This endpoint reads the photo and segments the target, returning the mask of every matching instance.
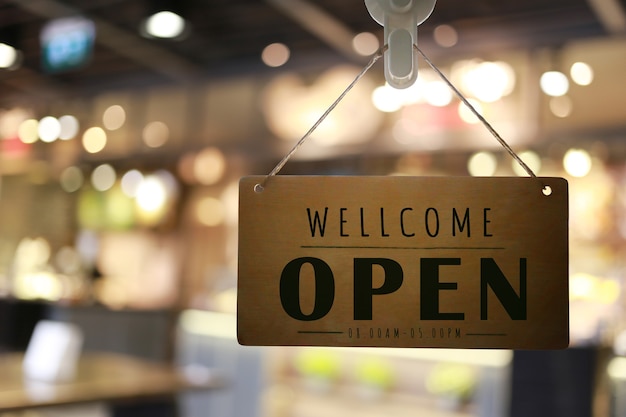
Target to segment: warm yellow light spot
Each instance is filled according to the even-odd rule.
[[[217,199],[212,197],[208,197],[201,200],[197,203],[196,212],[197,217],[200,223],[206,226],[213,227],[217,226],[223,223],[225,218],[225,209],[223,203]]]
[[[87,129],[83,135],[82,142],[84,149],[89,153],[94,154],[100,152],[105,148],[107,141],[107,137],[106,133],[102,128],[98,127],[94,127]]]
[[[206,185],[211,185],[217,183],[222,177],[226,168],[226,162],[223,154],[219,149],[210,147],[201,151],[194,159],[193,171],[197,181],[201,184]]]
[[[30,144],[35,143],[38,139],[38,130],[39,122],[34,119],[27,119],[20,124],[18,128],[18,136],[21,141],[26,144]]]

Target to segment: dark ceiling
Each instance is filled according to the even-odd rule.
[[[24,52],[22,67],[16,70],[0,72],[0,100],[6,101],[8,97],[45,97],[49,95],[91,95],[105,90],[173,83],[190,83],[210,78],[270,71],[261,64],[260,55],[265,46],[274,42],[283,42],[291,48],[292,53],[288,68],[306,68],[330,61],[362,62],[362,58],[353,55],[348,44],[349,36],[367,30],[381,36],[381,28],[369,16],[363,0],[182,0],[160,1],[138,0],[0,0],[0,42],[11,43]],[[576,38],[605,36],[610,32],[599,17],[598,3],[613,2],[624,7],[625,0],[439,0],[432,15],[420,28],[420,38],[433,54],[458,53],[484,54],[510,47],[536,48],[549,46],[557,47]],[[92,60],[82,69],[54,75],[45,74],[42,70],[39,32],[49,19],[77,15],[88,17],[95,22],[97,37]],[[140,36],[138,29],[142,20],[151,13],[172,7],[192,23],[189,35],[181,41],[147,39]],[[430,39],[435,26],[445,23],[453,25],[459,33],[459,43],[448,51],[438,47]]]

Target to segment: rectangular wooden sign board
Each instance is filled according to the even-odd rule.
[[[568,273],[568,184],[562,178],[385,177],[276,176],[269,179],[260,193],[254,189],[266,177],[245,177],[240,184],[238,300],[237,327],[239,343],[246,345],[267,345],[476,348],[555,349],[569,346]]]

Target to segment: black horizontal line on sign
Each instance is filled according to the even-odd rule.
[[[508,334],[498,333],[468,333],[465,335],[470,336],[489,336],[502,337],[506,337],[507,335]]]
[[[339,331],[298,331],[299,334],[342,334],[345,332]]]
[[[380,249],[403,250],[504,250],[507,248],[501,247],[413,247],[391,246],[349,246],[337,245],[333,246],[317,245],[302,245],[301,248],[304,249]]]

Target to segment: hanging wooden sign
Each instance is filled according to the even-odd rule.
[[[245,345],[281,345],[545,349],[566,348],[569,341],[568,286],[568,187],[565,179],[554,178],[390,177],[309,177],[271,176],[260,193],[254,189],[265,177],[245,177],[240,182],[238,307],[238,341]]]

